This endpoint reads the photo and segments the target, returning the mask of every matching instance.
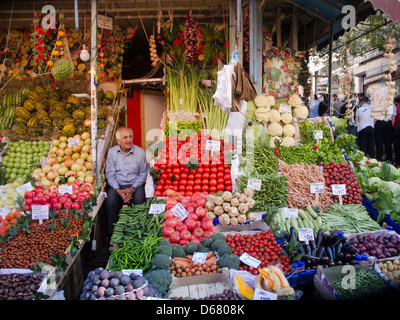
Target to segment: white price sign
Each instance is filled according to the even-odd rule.
[[[256,288],[254,292],[254,295],[253,300],[277,300],[277,294],[276,294],[272,292],[266,291],[259,288]]]
[[[188,211],[184,208],[182,204],[180,202],[176,204],[171,210],[175,216],[179,217],[182,221],[187,218],[188,214],[189,215]]]
[[[71,148],[76,145],[79,145],[80,143],[79,138],[68,138],[68,147],[72,147]]]
[[[324,191],[324,183],[320,182],[316,182],[318,183],[310,183],[310,193],[314,194],[317,193],[323,193]]]
[[[244,263],[247,265],[251,266],[249,267],[257,268],[261,263],[261,261],[253,257],[246,253],[243,253],[240,257],[239,259]]]
[[[284,113],[286,112],[291,113],[291,111],[292,107],[290,105],[284,104],[280,104],[280,105],[279,109],[280,113]]]
[[[342,195],[346,195],[346,185],[344,184],[333,184],[332,186],[331,184],[332,190],[333,195],[342,196]]]
[[[262,180],[253,178],[249,178],[248,181],[247,188],[248,188],[259,191],[260,189],[261,191]]]
[[[206,142],[205,150],[210,151],[219,151],[221,146],[221,142],[220,141],[208,140]]]
[[[49,206],[47,205],[32,205],[32,219],[35,220],[44,220],[49,219]]]
[[[66,193],[70,195],[74,194],[73,193],[73,189],[72,185],[63,185],[58,187],[58,192],[62,195],[66,194]]]
[[[192,262],[203,264],[206,260],[207,254],[206,252],[195,252],[193,253]]]
[[[32,187],[31,182],[28,182],[16,188],[16,191],[20,194],[24,191],[32,191]]]
[[[323,130],[314,130],[313,134],[314,138],[314,139],[318,140],[322,140],[323,138]]]
[[[156,215],[160,214],[165,211],[166,205],[167,204],[151,204],[150,208],[149,209],[149,214],[158,214]]]
[[[124,275],[130,276],[133,272],[136,275],[143,276],[143,270],[141,269],[123,269],[122,272]]]
[[[314,240],[314,232],[312,228],[300,228],[298,232],[299,234],[299,241],[310,241]]]
[[[296,208],[284,208],[285,219],[286,218],[298,218],[298,209]]]

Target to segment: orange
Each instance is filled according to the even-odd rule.
[[[65,37],[65,32],[63,31],[59,31],[58,34],[58,36],[62,38]]]
[[[14,214],[15,218],[23,216],[23,214],[19,211],[15,211]]]
[[[7,234],[8,230],[5,228],[1,226],[0,227],[0,234],[1,236],[5,236]]]
[[[60,52],[58,50],[54,50],[53,53],[54,56],[56,57],[60,56]]]
[[[57,40],[59,41],[56,41],[56,45],[59,47],[62,47],[63,46],[63,42],[61,40]]]
[[[15,218],[15,216],[14,212],[9,212],[6,216],[6,218],[5,219],[9,221],[10,221]]]
[[[10,223],[11,224],[17,225],[18,221],[16,218],[15,218],[11,220]]]
[[[48,67],[52,67],[54,65],[53,61],[49,60],[48,62],[47,60],[47,65]]]

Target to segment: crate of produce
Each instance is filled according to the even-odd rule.
[[[359,233],[345,235],[348,241],[356,250],[356,254],[366,254],[379,260],[389,258],[396,257],[400,257],[400,235],[393,231],[383,229],[371,232]]]
[[[368,198],[363,197],[362,202],[362,204],[366,209],[370,215],[374,220],[377,220],[379,213],[373,206],[374,202],[367,199]],[[400,234],[400,225],[393,221],[390,216],[386,216],[386,218],[382,221],[384,222],[388,225],[391,226],[396,233]]]
[[[375,271],[372,269],[359,264],[354,265],[337,266],[325,268],[318,267],[313,281],[315,288],[323,300],[353,300],[370,298],[393,294],[396,290]]]
[[[400,290],[400,259],[398,258],[389,258],[384,260],[378,261],[376,261],[373,266],[374,270],[378,273],[386,280],[395,288],[399,290]]]

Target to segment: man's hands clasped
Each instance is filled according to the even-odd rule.
[[[124,203],[129,203],[129,202],[133,197],[134,191],[135,193],[135,188],[131,187],[120,190],[122,189],[116,189],[117,193],[119,194],[122,199]]]

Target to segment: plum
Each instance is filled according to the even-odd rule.
[[[120,284],[120,280],[117,278],[114,278],[110,279],[109,285],[114,288],[115,288]]]
[[[127,300],[135,300],[136,298],[136,296],[134,292],[131,292],[126,295]]]
[[[99,297],[103,297],[105,295],[106,289],[105,287],[101,286],[100,286],[97,291],[97,293]]]
[[[120,280],[120,284],[124,286],[128,285],[127,284],[131,283],[131,278],[128,276],[124,275]]]
[[[125,287],[121,285],[118,285],[114,290],[114,294],[116,295],[120,295],[124,293],[125,291]]]
[[[112,287],[108,287],[105,292],[105,296],[108,297],[112,297],[110,296],[114,295],[114,289]]]
[[[108,279],[110,276],[109,272],[105,270],[103,270],[99,275],[99,277],[101,280]]]
[[[100,285],[106,288],[110,287],[109,286],[109,280],[107,279],[105,279],[101,281]]]

